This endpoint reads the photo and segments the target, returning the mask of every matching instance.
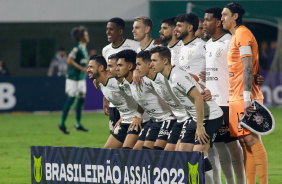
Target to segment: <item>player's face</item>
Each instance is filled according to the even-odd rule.
[[[150,62],[147,63],[142,60],[142,58],[137,58],[136,61],[136,69],[137,71],[141,77],[146,76],[148,75],[150,66]]]
[[[139,41],[143,40],[145,38],[146,34],[146,26],[144,25],[142,20],[138,20],[140,21],[135,21],[133,24],[133,28],[132,32],[133,34],[134,40]]]
[[[153,53],[151,56],[151,62],[150,66],[153,70],[156,74],[157,73],[162,72],[164,68],[164,64],[160,57],[159,58],[159,53]]]
[[[222,16],[221,18],[222,24],[224,29],[229,30],[231,29],[233,24],[237,25],[236,24],[236,20],[234,14],[232,16],[232,12],[227,8],[224,8],[222,12]]]
[[[100,76],[98,71],[98,67],[95,62],[95,60],[90,60],[88,64],[87,70],[89,77],[89,79],[98,79],[96,78]]]
[[[216,30],[216,24],[218,19],[217,19],[213,17],[213,13],[205,13],[203,27],[204,34],[205,32],[208,35],[213,35]]]
[[[176,25],[175,29],[176,33],[177,39],[181,40],[185,39],[188,35],[188,23],[186,22],[177,22]]]
[[[160,35],[160,37],[163,43],[170,41],[172,38],[173,31],[172,27],[171,27],[166,23],[162,23],[161,26],[161,30],[159,31]]]
[[[84,35],[82,39],[83,42],[89,43],[90,40],[89,35],[87,31],[86,32],[85,30]]]
[[[120,30],[116,24],[117,23],[112,22],[108,22],[107,24],[106,31],[107,37],[109,42],[113,43],[114,42],[122,35],[122,31]]]
[[[117,77],[117,72],[116,70],[117,66],[117,62],[115,58],[111,59],[109,59],[107,63],[107,68],[106,70],[108,74],[109,79],[110,78]]]
[[[117,67],[116,69],[118,78],[119,77],[126,77],[128,75],[129,71],[129,66],[128,66],[129,64],[123,59],[125,58],[121,58],[119,59],[118,59],[117,63]]]
[[[203,27],[203,22],[201,21],[199,21],[198,29],[195,33],[195,35],[201,38],[202,38],[206,37],[204,36]]]

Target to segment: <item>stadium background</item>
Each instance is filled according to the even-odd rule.
[[[29,146],[33,145],[101,147],[107,138],[107,117],[100,113],[88,113],[83,116],[86,126],[91,129],[90,135],[75,133],[69,138],[62,137],[61,131],[54,131],[60,118],[60,114],[52,113],[46,115],[32,114],[22,114],[22,112],[55,111],[60,111],[65,101],[64,86],[64,77],[47,77],[47,70],[51,60],[58,48],[64,47],[69,51],[74,44],[70,36],[70,29],[79,25],[85,25],[88,29],[91,38],[88,48],[96,48],[99,55],[103,47],[108,44],[105,32],[107,20],[115,16],[123,18],[126,22],[126,27],[124,37],[133,39],[131,30],[134,16],[150,16],[153,20],[154,24],[152,36],[157,39],[161,19],[192,11],[200,17],[204,17],[204,9],[216,6],[222,7],[231,1],[181,1],[141,0],[137,1],[127,0],[108,0],[104,1],[96,0],[60,0],[56,1],[50,0],[0,0],[0,55],[10,72],[10,76],[0,78],[0,122],[2,126],[0,130],[0,183],[30,183],[29,168],[30,170]],[[256,37],[259,44],[264,40],[268,41],[277,40],[276,52],[270,71],[261,73],[265,78],[262,88],[265,96],[265,104],[270,106],[278,125],[274,133],[264,138],[269,158],[270,182],[277,183],[281,182],[282,176],[281,160],[274,152],[281,153],[282,149],[276,146],[282,143],[278,133],[282,130],[278,123],[281,119],[282,91],[282,16],[280,12],[282,8],[282,1],[238,1],[245,9],[244,23],[250,28]],[[88,79],[88,95],[85,106],[87,110],[98,110],[102,108],[102,102],[101,93],[95,89]],[[67,123],[71,126],[75,123],[71,114]],[[8,90],[13,91],[12,97],[6,94]]]

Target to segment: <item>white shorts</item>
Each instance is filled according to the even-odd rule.
[[[81,95],[85,96],[86,92],[86,80],[81,80],[77,81],[69,79],[66,79],[65,91],[68,96],[73,97],[79,97],[77,96]]]

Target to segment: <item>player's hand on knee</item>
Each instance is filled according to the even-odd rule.
[[[120,118],[113,128],[112,130],[114,133],[115,128],[119,126],[120,126],[121,123],[123,119],[121,118]]]
[[[264,81],[264,77],[259,74],[255,74],[254,77],[255,84],[258,85],[262,84]]]
[[[140,77],[139,73],[135,70],[133,72],[133,84],[136,84],[138,86],[142,85],[142,84],[144,81],[143,77]]]
[[[199,75],[200,79],[204,82],[206,82],[206,72],[205,71],[201,71]]]
[[[130,130],[134,130],[136,127],[136,131],[138,131],[138,127],[141,131],[142,127],[141,124],[143,119],[139,117],[137,117],[135,116],[134,118],[130,119],[131,123],[128,129]]]
[[[244,101],[244,111],[245,115],[249,117],[250,116],[249,113],[253,113],[256,112],[256,111],[252,105],[251,101]]]
[[[203,125],[201,126],[197,125],[196,133],[195,136],[195,140],[198,139],[201,145],[206,145],[204,144],[208,143],[209,139],[209,135],[207,134]]]

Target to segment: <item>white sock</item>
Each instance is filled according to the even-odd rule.
[[[208,184],[216,184],[214,183],[213,174],[213,170],[209,170],[211,171],[206,171],[205,174],[205,183]]]
[[[227,184],[235,184],[234,171],[232,165],[232,161],[230,153],[226,146],[224,142],[216,142],[218,143],[214,143],[214,145],[216,148],[218,152],[220,161],[220,164],[225,177],[226,181]]]
[[[212,166],[213,178],[214,184],[221,184],[221,169],[219,161],[219,158],[216,148],[212,147],[210,149],[209,147],[208,153],[207,155],[210,162]]]
[[[233,141],[229,143],[226,144],[227,148],[228,148],[232,158],[234,171],[235,171],[237,182],[239,184],[246,184],[246,178],[245,174],[244,161],[242,147],[240,145],[238,139],[237,141]]]

